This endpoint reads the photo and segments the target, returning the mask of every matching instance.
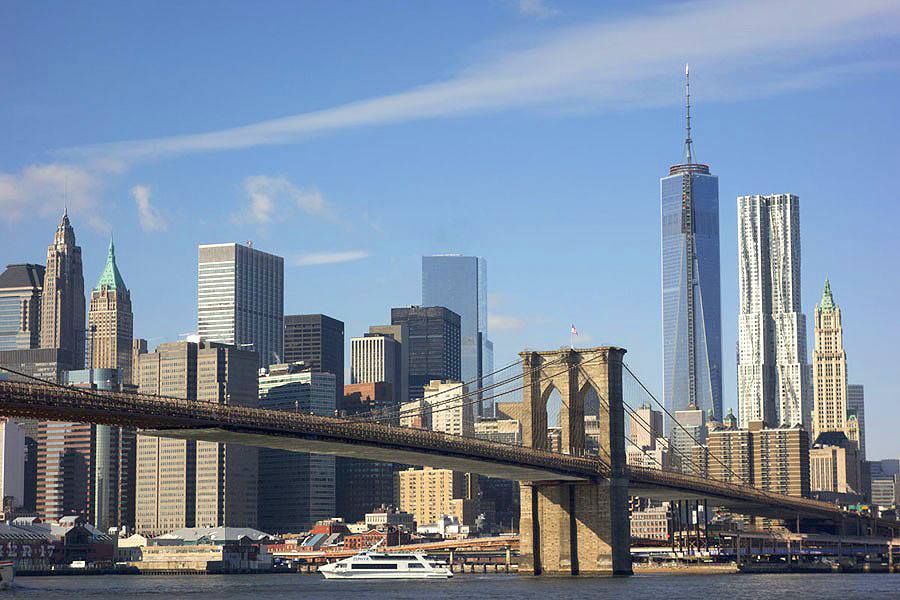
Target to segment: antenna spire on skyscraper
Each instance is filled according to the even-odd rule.
[[[685,153],[686,164],[693,164],[693,157],[691,131],[690,98],[689,64],[686,62],[685,69],[685,86],[686,108],[686,128]]]

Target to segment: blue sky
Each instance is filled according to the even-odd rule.
[[[133,296],[136,334],[158,343],[196,329],[196,244],[246,240],[286,258],[286,311],[326,313],[346,321],[348,338],[389,319],[389,308],[420,301],[420,255],[439,252],[477,254],[488,258],[491,326],[499,366],[524,348],[555,348],[567,343],[570,324],[578,325],[581,345],[611,343],[627,348],[630,363],[656,391],[661,384],[658,180],[680,156],[682,140],[681,80],[684,62],[691,62],[696,154],[720,177],[723,308],[726,406],[736,406],[734,351],[737,326],[736,195],[792,191],[801,197],[803,300],[809,324],[826,275],[844,312],[850,379],[866,385],[869,455],[874,458],[900,455],[896,432],[900,412],[896,382],[900,244],[897,201],[900,4],[885,0],[766,0],[680,3],[483,0],[462,2],[306,2],[228,3],[6,2],[0,18],[0,262],[41,262],[65,202],[84,253],[86,282],[92,286],[102,270],[109,234],[115,234],[120,267]]]

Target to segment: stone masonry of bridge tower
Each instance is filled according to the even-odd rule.
[[[611,346],[586,349],[564,349],[546,352],[521,352],[524,372],[524,401],[517,410],[522,429],[523,446],[548,450],[547,402],[555,388],[562,399],[559,418],[562,452],[576,455],[585,455],[585,398],[592,387],[600,399],[599,418],[600,425],[599,458],[610,465],[609,478],[584,483],[558,482],[524,483],[521,487],[520,548],[520,573],[538,575],[628,575],[632,573],[630,550],[630,525],[627,504],[628,496],[622,382],[622,362],[625,350]]]

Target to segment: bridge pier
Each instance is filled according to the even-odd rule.
[[[609,475],[601,479],[581,482],[532,482],[521,485],[520,548],[519,573],[536,575],[630,575],[632,571],[630,549],[630,522],[628,512],[628,481],[625,469],[624,414],[622,394],[622,358],[625,351],[616,347],[522,353],[525,372],[525,400],[518,408],[523,428],[524,445],[534,448],[548,448],[548,423],[547,402],[553,388],[559,390],[564,408],[559,417],[562,452],[582,456],[586,448],[584,422],[585,414],[595,414],[599,419],[599,459],[609,464]],[[591,389],[599,398],[599,407],[586,412],[585,399]]]
[[[566,576],[630,575],[632,571],[627,506],[627,484],[608,480],[595,483],[546,483],[523,485],[521,490],[520,545],[519,573],[533,575]]]

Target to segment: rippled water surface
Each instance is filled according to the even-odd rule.
[[[24,577],[16,580],[14,589],[0,593],[0,600],[4,597],[77,600],[81,598],[122,600],[134,598],[208,598],[212,600],[280,600],[294,598],[320,599],[349,598],[365,600],[428,598],[432,600],[482,600],[502,598],[556,600],[580,598],[615,599],[627,598],[688,599],[766,600],[771,599],[807,600],[900,599],[900,574],[816,575],[642,575],[629,578],[567,579],[533,578],[510,575],[459,575],[448,581],[326,581],[317,575],[281,574],[275,575],[187,576],[108,576]]]

